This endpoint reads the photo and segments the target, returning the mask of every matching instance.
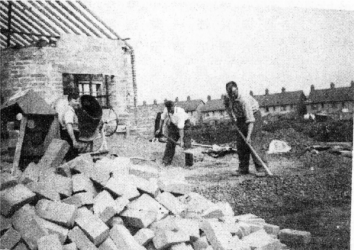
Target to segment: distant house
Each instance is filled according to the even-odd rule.
[[[207,101],[203,107],[201,108],[202,118],[204,123],[209,121],[218,120],[224,120],[229,119],[229,117],[225,108],[224,103],[224,97],[222,94],[221,99],[216,99],[212,100],[210,95],[207,97]]]
[[[307,113],[314,114],[322,113],[323,114],[332,114],[332,116],[338,116],[339,120],[347,116],[352,117],[353,113],[354,105],[354,80],[349,87],[342,87],[336,88],[334,83],[331,83],[329,89],[320,89],[316,90],[314,86],[315,85],[311,85],[311,89],[306,105]]]
[[[179,101],[177,96],[175,102],[176,106],[182,108],[189,114],[191,123],[195,125],[196,124],[198,124],[201,120],[201,109],[204,105],[204,101],[200,99],[192,100],[191,100],[190,96],[188,96],[186,101]]]
[[[305,103],[306,97],[303,91],[297,91],[287,92],[283,86],[281,93],[270,94],[267,88],[264,95],[255,95],[254,98],[259,102],[260,109],[262,116],[270,114],[284,114],[292,112],[295,112],[302,115],[306,112],[306,108]],[[249,94],[253,96],[252,90]]]

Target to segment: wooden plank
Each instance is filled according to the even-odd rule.
[[[59,116],[55,115],[53,120],[48,131],[48,133],[45,138],[44,143],[44,152],[46,151],[48,147],[52,140],[56,138],[59,139],[60,139],[60,129],[58,117]]]
[[[19,166],[21,155],[21,154],[25,132],[28,119],[26,115],[23,115],[20,126],[20,131],[18,139],[16,146],[15,152],[13,165],[11,174],[15,176],[18,174],[19,170]]]

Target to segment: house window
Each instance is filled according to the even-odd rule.
[[[281,111],[286,111],[286,106],[284,105],[282,106],[281,107]]]
[[[342,102],[342,108],[345,108],[345,102]]]
[[[267,107],[265,108],[266,112],[269,112],[269,107]]]
[[[317,108],[316,104],[312,104],[311,106],[312,110],[317,110]]]
[[[101,107],[106,108],[110,107],[110,101],[109,96],[110,88],[110,83],[114,81],[114,76],[104,75],[100,74],[96,75],[90,74],[73,74],[63,73],[63,83],[64,95],[66,95],[74,90],[78,92],[80,96],[85,95],[90,95],[96,98],[99,103]]]
[[[322,109],[324,109],[324,103],[322,103],[321,106]]]

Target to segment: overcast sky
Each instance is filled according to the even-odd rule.
[[[108,0],[103,1],[83,0],[91,9],[123,38],[130,38],[129,42],[135,50],[138,93],[138,105],[145,101],[151,104],[155,98],[160,103],[166,98],[184,100],[189,96],[193,99],[205,99],[208,95],[217,100],[225,91],[225,84],[231,80],[236,81],[245,92],[252,90],[256,94],[264,94],[265,87],[272,93],[280,92],[283,86],[289,91],[302,90],[308,95],[311,83],[317,88],[328,88],[332,81],[338,86],[348,86],[354,77],[354,0],[334,0],[290,1],[286,0],[260,1],[247,0],[243,1],[226,0],[222,1],[172,0],[157,1],[139,0],[124,1]]]

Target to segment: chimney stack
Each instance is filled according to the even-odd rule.
[[[354,81],[351,81],[351,87],[354,87]]]
[[[285,93],[286,90],[285,87],[282,87],[281,91],[283,92],[281,93]]]
[[[190,96],[187,96],[187,101],[190,101],[191,100]]]
[[[265,95],[269,95],[269,89],[267,89],[269,88],[265,89]]]
[[[157,105],[157,100],[155,99],[153,103],[155,104],[153,105]]]
[[[225,97],[225,95],[223,93],[221,96],[222,101]]]
[[[210,101],[211,100],[211,96],[209,94],[207,97],[207,101]]]
[[[309,90],[314,91],[315,89],[314,85],[311,85],[311,89]]]
[[[250,91],[250,95],[253,96],[253,91]]]
[[[143,106],[146,106],[146,101],[143,101]]]
[[[331,81],[330,88],[333,89],[335,88],[335,84],[332,82]]]
[[[165,103],[168,101],[165,97],[164,102]]]
[[[177,104],[178,100],[179,102],[178,97],[176,97],[175,101]]]

